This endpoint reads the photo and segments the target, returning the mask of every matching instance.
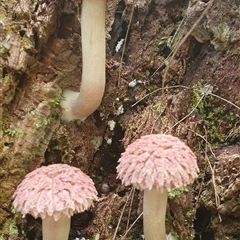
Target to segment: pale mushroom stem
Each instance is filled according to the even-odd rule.
[[[144,231],[144,235],[146,240],[166,240],[165,221],[166,210],[167,202],[167,191],[165,191],[161,192],[153,189],[151,190],[144,190],[143,205],[143,217]]]
[[[105,35],[105,16],[106,0],[82,0],[81,26],[82,46],[82,78],[80,92],[75,92],[68,89],[63,92],[65,100],[61,102],[61,106],[64,108],[63,112],[62,119],[66,121],[70,121],[74,119],[78,119],[83,120],[98,108],[101,102],[104,93],[105,85],[105,60],[106,56]]]
[[[70,228],[70,217],[68,217],[64,215],[62,215],[58,221],[55,221],[53,217],[49,216],[48,216],[42,220],[42,228],[43,240],[68,240],[69,236]]]

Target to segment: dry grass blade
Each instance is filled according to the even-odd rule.
[[[169,71],[171,64],[172,61],[175,56],[180,48],[191,34],[193,31],[197,26],[208,11],[211,7],[213,4],[214,0],[210,0],[208,3],[207,7],[205,9],[197,20],[193,25],[189,31],[187,33],[177,45],[171,56],[165,71],[163,76],[162,83],[162,88],[164,94],[164,86],[167,80],[167,75]]]
[[[125,203],[121,212],[121,214],[119,218],[118,223],[115,230],[113,237],[113,239],[111,240],[115,240],[117,235],[118,230],[123,216],[124,212],[131,197],[134,193],[135,192],[135,188],[132,187],[130,192]]]
[[[207,153],[208,151],[208,145],[206,141],[205,148],[205,158],[207,161],[211,171],[212,175],[212,181],[214,192],[215,198],[215,202],[216,208],[218,208],[220,204],[220,199],[218,193],[217,187],[215,179],[215,166],[212,166],[211,162],[210,161]],[[204,126],[205,131],[205,135],[207,139],[207,130]],[[222,221],[221,216],[218,214],[220,222]],[[215,158],[215,154],[213,154],[214,159]]]

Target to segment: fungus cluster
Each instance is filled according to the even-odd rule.
[[[173,188],[184,186],[192,183],[197,176],[199,170],[197,164],[196,157],[189,147],[186,144],[176,137],[170,135],[158,134],[150,134],[142,137],[131,144],[127,147],[125,152],[122,154],[117,167],[118,176],[126,186],[128,185],[132,185],[137,188],[144,191],[143,204],[143,212],[144,234],[146,240],[166,240],[165,223],[165,219],[167,200],[167,192]]]
[[[60,102],[63,109],[62,120],[69,121],[76,119],[84,120],[88,116],[97,109],[101,102],[104,93],[105,85],[105,58],[106,52],[105,41],[105,14],[106,0],[82,0],[81,25],[82,49],[82,78],[80,92],[76,92],[66,88],[63,93],[64,100]]]
[[[24,218],[27,214],[31,214],[35,218],[41,217],[42,221],[43,235],[43,240],[67,240],[70,229],[70,219],[73,214],[87,210],[93,205],[93,201],[97,200],[97,192],[94,186],[93,180],[79,169],[65,164],[52,164],[54,165],[44,166],[39,168],[27,174],[23,180],[18,186],[13,196],[14,199],[13,204],[16,209],[20,210]]]

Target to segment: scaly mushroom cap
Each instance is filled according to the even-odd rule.
[[[15,198],[13,203],[15,208],[19,209],[23,215],[24,218],[26,214],[31,214],[34,218],[40,217],[43,219],[47,216],[52,216],[56,222],[60,217],[63,214],[70,217],[75,213],[82,212],[86,210],[92,206],[94,200],[97,200],[97,192],[94,186],[93,180],[79,169],[65,164],[52,164],[54,165],[44,166],[39,168],[27,174],[24,179],[17,188],[13,196]]]
[[[155,189],[162,192],[164,190],[169,190],[176,187],[184,186],[193,182],[197,176],[199,170],[197,164],[196,157],[188,146],[178,138],[170,135],[158,134],[150,134],[142,137],[131,144],[126,149],[126,151],[122,154],[117,167],[118,176],[126,186],[128,185],[132,185],[138,189],[142,190],[147,189]]]

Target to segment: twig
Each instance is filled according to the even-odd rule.
[[[118,223],[115,230],[113,237],[113,239],[111,240],[115,240],[116,238],[117,232],[119,228],[123,214],[128,203],[131,195],[133,194],[134,190],[134,188],[132,187],[130,192],[125,203],[121,212],[121,214],[119,218]]]
[[[214,191],[215,201],[216,208],[218,208],[220,204],[220,199],[217,191],[217,187],[215,179],[215,166],[212,166],[208,156],[207,153],[208,148],[208,144],[205,144],[205,158],[207,161],[211,170],[212,176],[212,182]],[[207,130],[204,125],[205,135],[207,139]],[[222,220],[220,214],[218,212],[218,216],[221,223]],[[215,155],[214,156],[215,158]]]
[[[210,0],[208,3],[207,7],[205,9],[197,20],[193,25],[191,28],[179,43],[176,47],[172,54],[163,76],[162,85],[163,92],[161,93],[164,93],[164,87],[165,83],[167,80],[167,75],[169,71],[171,63],[173,59],[177,53],[180,48],[191,34],[193,31],[197,26],[200,22],[204,16],[208,11],[212,5],[214,1],[215,0]]]
[[[126,231],[127,231],[129,224],[131,212],[133,200],[134,198],[135,188],[133,188],[133,193],[131,194],[131,198],[130,205],[128,213],[128,218],[126,227]]]
[[[167,133],[180,123],[182,122],[192,114],[196,109],[204,97],[206,95],[202,95],[201,97],[194,107],[187,115],[177,122],[166,131],[165,131],[164,135],[165,134]]]
[[[121,240],[122,240],[126,237],[128,233],[140,218],[142,217],[143,213],[143,211],[135,220],[128,229],[125,233],[121,238]]]

